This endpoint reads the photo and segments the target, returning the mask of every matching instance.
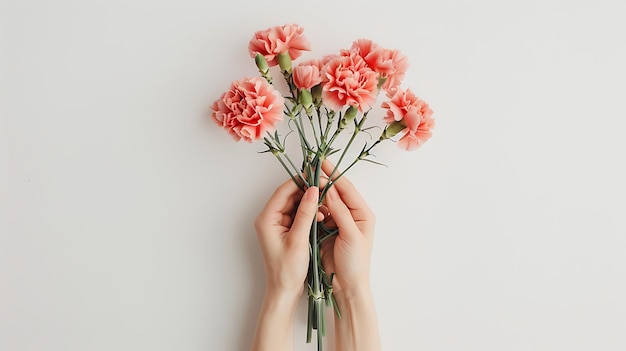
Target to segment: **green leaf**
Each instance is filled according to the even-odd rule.
[[[383,166],[388,168],[388,166],[382,163],[374,161],[369,159],[364,158],[360,160],[368,162],[378,165]]]

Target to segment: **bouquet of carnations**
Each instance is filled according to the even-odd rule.
[[[212,104],[212,118],[236,140],[255,141],[261,139],[266,148],[264,152],[272,153],[297,186],[304,190],[310,186],[321,186],[321,163],[332,154],[339,155],[333,171],[320,192],[320,206],[323,202],[326,192],[333,184],[359,161],[378,163],[372,159],[372,149],[382,142],[392,140],[403,150],[414,150],[430,138],[434,122],[432,109],[409,89],[402,89],[401,84],[408,67],[408,59],[399,51],[382,47],[368,39],[356,39],[348,49],[294,65],[294,61],[311,48],[302,28],[295,23],[270,28],[256,32],[248,44],[249,55],[255,60],[260,76],[244,78],[233,82],[229,90]],[[333,297],[332,284],[334,273],[323,270],[320,257],[320,243],[336,234],[338,229],[326,227],[323,222],[312,220],[310,234],[310,262],[307,281],[309,306],[308,313],[307,342],[311,342],[312,330],[317,330],[318,349],[321,349],[321,337],[325,335],[324,306],[332,307],[340,319],[340,309]],[[380,105],[385,115],[371,121],[368,115],[372,110],[381,92],[387,97]],[[297,159],[287,150],[289,145],[286,140],[293,131],[298,138]],[[348,152],[361,132],[370,136],[356,152]],[[281,136],[276,125],[286,119],[289,132]],[[276,72],[284,81],[282,94],[274,77]],[[343,171],[337,171],[347,157],[349,162]],[[381,132],[376,139],[371,136],[376,127]]]

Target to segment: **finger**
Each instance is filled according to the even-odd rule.
[[[337,227],[337,225],[333,219],[332,216],[329,215],[328,217],[324,219],[323,223],[327,228],[336,229]]]
[[[329,211],[327,206],[323,204],[322,204],[318,206],[318,211],[322,216],[322,220],[328,219],[328,218],[330,215]]]
[[[309,237],[308,235],[313,221],[317,217],[318,209],[319,189],[316,187],[311,187],[305,192],[299,205],[290,231],[288,240],[300,242],[302,241],[307,242]]]
[[[316,217],[316,221],[318,222],[322,222],[326,220],[327,218],[324,212],[318,211]]]
[[[338,180],[337,177],[340,173],[339,171],[335,171],[333,178],[334,182],[332,187],[336,188],[339,195],[351,212],[355,220],[360,221],[365,221],[371,218],[371,211],[363,198],[356,188],[345,176],[341,176]],[[332,174],[335,168],[335,167],[329,160],[325,160],[322,164],[322,170],[328,175]]]
[[[354,219],[350,210],[342,200],[334,187],[331,187],[326,194],[326,202],[334,222],[339,230],[339,236],[351,236],[355,233],[359,233],[360,231]]]
[[[316,218],[317,222],[323,222],[325,223],[331,220],[331,218],[332,218],[328,209],[328,207],[323,204],[322,204],[318,206],[318,211],[317,216]]]
[[[291,179],[289,179],[279,186],[274,192],[266,204],[262,212],[268,214],[278,213],[283,214],[288,214],[295,208],[296,204],[296,196],[300,191],[300,190]]]
[[[320,177],[319,187],[322,188],[326,186],[329,180],[327,175],[322,174]]]
[[[254,222],[254,225],[257,230],[257,233],[266,233],[262,229],[271,226],[279,226],[284,227],[286,232],[291,227],[292,219],[294,211],[300,198],[299,193],[301,192],[291,179],[289,179],[279,186],[275,191],[257,217]]]

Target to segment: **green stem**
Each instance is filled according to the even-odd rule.
[[[274,137],[270,135],[270,138],[265,137],[265,143],[269,151],[274,155],[296,185],[302,190],[306,190],[304,186],[309,187],[308,182],[301,176],[301,172],[297,169],[286,153],[285,153],[283,148],[280,144],[278,140],[274,140]],[[287,165],[281,157],[285,157],[293,169],[294,173],[293,174]]]
[[[302,113],[298,111],[297,117],[295,121],[298,129],[298,132],[301,137],[304,141],[306,146],[309,150],[311,149],[310,145],[307,140],[306,134],[302,120]]]
[[[317,347],[318,351],[322,351],[323,345],[323,341],[322,339],[325,334],[325,330],[324,309],[324,305],[320,302],[323,302],[320,300],[316,300],[317,306],[318,307],[317,311],[318,321],[317,342]]]
[[[320,279],[318,267],[319,253],[319,245],[317,244],[318,238],[318,223],[316,219],[314,219],[312,224],[311,233],[311,243],[313,247],[312,261],[313,271],[313,289],[316,299],[320,296],[316,294],[320,292]],[[315,166],[315,173],[313,181],[313,186],[319,186],[320,182],[321,172],[321,162],[323,161],[323,157],[317,158],[317,164],[313,166]]]
[[[330,131],[334,117],[334,111],[330,111],[326,110],[326,127],[323,135],[323,139],[324,141],[328,140],[328,134]]]
[[[326,240],[334,236],[338,235],[338,231],[334,231],[336,232],[329,233],[325,235],[321,238],[318,239],[318,245],[320,245]]]
[[[359,161],[361,160],[361,157],[359,156],[343,171],[334,179],[329,181],[325,187],[324,190],[320,196],[320,202],[324,199],[326,192],[327,189],[329,189],[350,169]],[[334,168],[337,169],[337,168],[338,167]]]
[[[306,342],[309,343],[311,342],[312,338],[313,323],[314,301],[312,296],[309,296],[308,301],[308,310],[307,327],[307,331]]]
[[[301,172],[295,165],[291,160],[288,155],[288,154],[283,152],[282,154],[291,166],[295,171],[297,175],[299,180],[301,180],[307,187],[309,186],[307,181],[302,178],[301,173]],[[292,178],[293,180],[293,177]]]
[[[313,329],[317,329],[317,350],[321,351],[323,346],[323,341],[322,339],[325,334],[324,305],[321,301],[325,298],[324,291],[324,287],[322,283],[320,274],[321,266],[320,246],[318,242],[318,236],[320,227],[316,219],[313,219],[309,236],[311,252],[310,257],[308,282],[309,288],[309,321],[313,321],[308,325],[307,336],[308,343]],[[321,175],[321,164],[325,157],[324,153],[318,150],[318,152],[314,159],[309,164],[310,168],[313,168],[313,176],[310,180],[312,185],[319,187]]]
[[[335,167],[331,173],[328,177],[329,181],[328,185],[324,188],[321,194],[321,198],[323,199],[326,193],[335,182],[333,181],[333,177],[338,169],[340,165],[356,137],[360,131],[366,119],[365,115],[357,124],[356,122],[355,128],[348,142],[342,152],[339,159],[335,165]],[[344,171],[342,174],[346,172]]]
[[[325,135],[322,134],[324,133],[323,131],[320,113],[320,108],[318,107],[315,108],[316,112],[317,118],[320,134],[320,144],[321,142],[322,146],[325,141]]]
[[[313,116],[311,115],[309,115],[308,111],[304,110],[307,112],[305,112],[307,116],[310,123],[311,127],[316,143],[317,149],[320,150],[321,141],[321,135],[322,131],[321,130],[321,124],[320,127],[320,136],[318,136],[315,125],[313,121]]]

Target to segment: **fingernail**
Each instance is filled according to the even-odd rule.
[[[316,202],[318,201],[319,191],[317,187],[313,186],[314,187],[310,187],[305,193],[303,197],[304,199],[308,201]]]

